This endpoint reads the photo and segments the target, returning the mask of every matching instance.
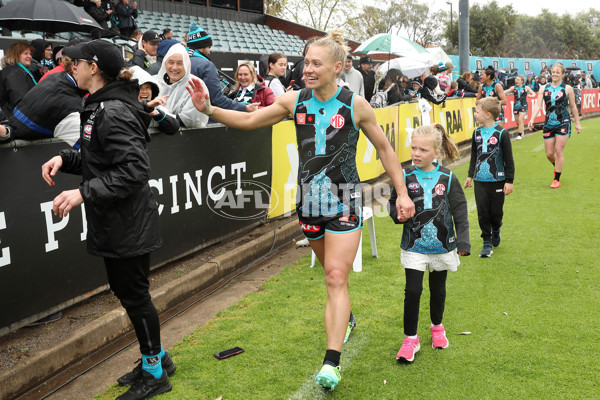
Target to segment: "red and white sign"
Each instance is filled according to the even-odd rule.
[[[331,126],[332,126],[337,129],[341,129],[344,126],[345,120],[343,116],[339,114],[335,114],[331,119],[330,122]]]

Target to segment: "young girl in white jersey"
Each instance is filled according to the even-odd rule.
[[[469,230],[467,202],[459,180],[449,169],[440,166],[438,162],[443,148],[444,155],[451,160],[459,158],[458,148],[440,124],[432,126],[422,126],[415,129],[412,134],[411,145],[411,156],[414,165],[404,170],[405,182],[409,196],[415,204],[416,214],[404,223],[401,245],[401,263],[405,270],[406,279],[404,309],[404,332],[406,336],[396,357],[399,361],[412,362],[420,347],[420,341],[417,333],[420,299],[422,291],[424,272],[429,267],[430,306],[432,345],[433,349],[443,349],[449,346],[442,321],[445,304],[447,271],[456,271],[460,263],[458,255],[465,256],[470,254]],[[390,215],[395,222],[399,224],[394,207],[389,207]],[[390,196],[390,205],[395,204],[396,192]]]

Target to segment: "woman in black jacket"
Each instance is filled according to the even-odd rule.
[[[53,204],[54,213],[60,217],[67,216],[73,207],[84,204],[87,218],[87,247],[90,254],[103,257],[110,287],[125,309],[133,325],[140,347],[142,361],[133,371],[118,379],[121,385],[131,384],[129,391],[117,398],[121,400],[147,398],[172,390],[167,374],[175,371],[175,365],[161,347],[159,318],[149,293],[149,253],[160,247],[158,206],[148,184],[150,169],[146,143],[149,139],[144,122],[144,112],[138,98],[139,87],[137,81],[130,80],[132,72],[122,71],[124,63],[118,47],[106,41],[97,40],[66,48],[63,52],[75,62],[78,87],[89,91],[81,116],[81,152],[72,149],[64,150],[42,166],[42,176],[50,186],[54,186],[53,178],[58,171],[83,175],[83,180],[78,189],[64,191],[55,198]]]
[[[0,91],[0,106],[7,117],[12,115],[14,109],[19,103],[28,91],[38,83],[29,69],[32,59],[33,47],[26,42],[19,42],[10,46],[2,60],[2,65]]]
[[[471,72],[464,72],[462,76],[458,78],[457,82],[458,84],[458,88],[459,92],[461,90],[465,92],[473,93],[477,93],[477,89],[473,88],[470,84],[471,79],[473,75]]]

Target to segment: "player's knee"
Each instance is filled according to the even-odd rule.
[[[341,269],[337,268],[330,268],[325,274],[325,281],[326,285],[330,288],[343,288],[347,287],[348,283],[348,274]]]

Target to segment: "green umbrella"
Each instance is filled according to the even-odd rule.
[[[369,55],[376,54],[386,54],[400,56],[413,56],[419,54],[427,53],[426,49],[412,40],[395,35],[389,34],[378,34],[364,41],[355,51],[357,53],[361,53]]]

